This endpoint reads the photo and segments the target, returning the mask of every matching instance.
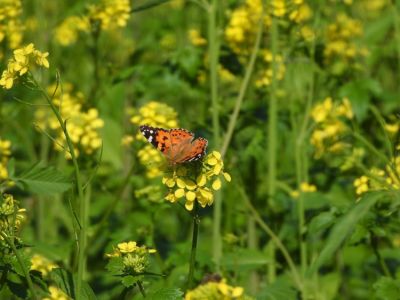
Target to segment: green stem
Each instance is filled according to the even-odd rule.
[[[192,289],[195,266],[196,254],[198,238],[199,228],[200,219],[197,213],[197,205],[196,201],[194,206],[193,213],[193,226],[192,241],[190,259],[187,288],[190,289],[191,287]]]
[[[31,278],[28,270],[26,266],[23,261],[22,257],[20,256],[19,252],[16,247],[13,240],[15,238],[10,238],[5,234],[2,232],[0,232],[1,237],[3,238],[10,247],[14,253],[17,259],[20,266],[23,271],[29,290],[30,290],[32,299],[36,300],[37,298]]]
[[[209,45],[208,50],[209,58],[211,102],[213,135],[213,142],[216,147],[220,147],[220,135],[218,89],[218,74],[219,46],[219,37],[217,33],[217,14],[218,0],[212,0],[208,7],[208,41]],[[221,230],[222,209],[221,194],[222,193],[218,192],[215,195],[215,201],[213,215],[213,235],[212,239],[213,243],[213,259],[215,263],[217,271],[219,270],[221,257],[222,257]]]
[[[75,184],[78,192],[79,212],[79,221],[81,226],[79,230],[78,239],[78,266],[76,286],[76,299],[81,299],[81,292],[82,288],[83,274],[85,267],[85,256],[87,228],[86,219],[86,201],[84,195],[82,181],[78,162],[75,154],[74,147],[67,130],[66,123],[62,118],[61,114],[54,104],[52,100],[47,93],[38,83],[32,75],[31,77],[34,83],[44,97],[48,103],[57,119],[66,139],[67,144],[69,152],[70,153],[74,168],[75,180],[76,180]]]
[[[396,1],[394,0],[392,1],[391,2],[391,6],[393,13],[393,18],[395,33],[395,37],[397,42],[396,45],[397,55],[398,63],[398,67],[400,71],[400,35],[399,16],[398,11],[396,5]]]
[[[142,283],[139,279],[137,282],[137,284],[139,289],[144,299],[145,297],[146,299],[146,294]]]
[[[371,230],[370,233],[370,243],[372,247],[373,251],[380,266],[384,275],[388,277],[393,278],[393,277],[389,270],[388,266],[387,266],[385,261],[380,254],[378,247],[378,237],[374,235],[374,234]]]
[[[224,138],[223,145],[221,149],[221,155],[224,157],[228,148],[235,128],[244,97],[246,93],[254,67],[260,47],[263,30],[263,22],[264,18],[262,14],[260,20],[259,25],[255,42],[248,65],[247,64],[245,75],[240,88],[238,96],[236,100],[234,109],[231,115],[227,131]]]
[[[245,192],[242,188],[239,188],[239,191],[246,205],[251,213],[253,218],[258,224],[267,234],[271,239],[276,246],[281,252],[289,267],[291,271],[293,279],[297,287],[301,291],[303,288],[303,286],[301,278],[297,269],[288,251],[280,239],[273,231],[263,220],[257,211],[252,204],[250,200],[247,196]]]
[[[276,76],[277,72],[277,65],[276,60],[278,49],[278,26],[276,18],[272,16],[271,35],[272,65],[272,82],[270,92],[269,111],[268,134],[268,173],[267,182],[269,197],[267,198],[269,207],[274,207],[273,199],[276,191],[277,163],[276,159],[277,143],[277,122],[278,108],[276,96],[277,84],[277,80]],[[268,273],[269,282],[273,282],[276,272],[274,249],[272,246],[269,250],[269,256],[271,263],[269,264]]]

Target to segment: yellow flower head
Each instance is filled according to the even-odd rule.
[[[36,49],[32,43],[24,47],[14,50],[13,54],[14,54],[13,58],[8,61],[7,70],[4,70],[0,79],[0,86],[6,89],[10,89],[13,85],[15,80],[20,76],[26,74],[29,70],[35,66],[39,66],[49,68],[49,63],[47,59],[48,52],[43,53]]]
[[[43,256],[38,254],[34,254],[31,259],[31,270],[35,270],[41,272],[43,276],[47,276],[48,274],[53,268],[57,268],[58,266],[54,263],[50,261],[50,260]]]
[[[131,8],[129,0],[101,0],[98,5],[93,5],[89,6],[89,11],[88,18],[93,22],[100,22],[100,28],[105,31],[116,30],[114,29],[126,27],[128,21],[130,17]]]
[[[198,286],[194,289],[187,292],[185,296],[185,300],[197,300],[212,299],[235,300],[242,300],[249,299],[244,293],[244,288],[237,286],[238,287],[232,286],[227,284],[225,279],[215,280],[209,281]]]
[[[14,235],[16,231],[20,228],[21,224],[26,218],[26,213],[25,215],[26,210],[19,208],[19,203],[14,199],[12,195],[8,194],[0,194],[0,233],[7,235]]]
[[[220,153],[214,150],[203,159],[200,166],[189,164],[181,164],[171,170],[171,172],[165,175],[162,180],[163,184],[170,190],[165,199],[173,204],[181,198],[185,198],[185,206],[187,210],[192,211],[196,201],[203,207],[212,205],[214,199],[213,192],[220,189],[222,185],[221,178],[220,180],[221,174],[229,183],[231,180],[231,176],[223,170],[224,165]]]

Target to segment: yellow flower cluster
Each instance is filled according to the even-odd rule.
[[[43,300],[72,300],[72,298],[71,298],[60,289],[58,287],[50,285],[48,289],[49,289],[50,294],[49,296],[42,299]]]
[[[225,279],[218,281],[210,281],[205,283],[198,286],[194,289],[187,292],[184,299],[187,300],[205,300],[203,299],[212,300],[245,300],[252,299],[244,294],[244,289],[238,286],[236,287],[227,284]]]
[[[89,33],[93,28],[93,27],[101,29],[103,31],[115,31],[116,29],[126,27],[128,21],[130,17],[131,8],[129,0],[102,0],[97,4],[88,5],[88,10],[86,14],[79,16],[74,15],[68,17],[55,29],[54,36],[56,41],[63,46],[67,46],[75,43],[78,39],[79,33]]]
[[[41,272],[43,276],[47,276],[52,269],[59,267],[54,263],[50,261],[50,260],[43,256],[38,254],[34,254],[31,259],[31,270],[35,270]]]
[[[344,142],[340,139],[350,130],[346,125],[345,120],[351,120],[353,116],[351,105],[348,99],[344,97],[340,104],[335,104],[331,97],[327,97],[323,102],[316,105],[312,110],[311,115],[316,125],[311,135],[311,143],[315,149],[314,157],[317,159],[321,158],[326,152],[336,153],[341,151],[348,145]]]
[[[99,131],[104,125],[104,121],[99,117],[98,110],[94,108],[91,108],[86,111],[83,110],[83,93],[73,93],[72,86],[66,84],[62,94],[59,89],[52,101],[59,110],[63,120],[66,120],[67,130],[70,136],[71,140],[75,147],[75,155],[78,155],[82,152],[88,155],[92,154],[101,147],[102,142]],[[65,151],[67,148],[65,137],[63,132],[57,119],[49,110],[40,109],[36,111],[36,116],[37,126],[44,131],[47,127],[58,132],[57,136],[54,143],[55,149],[59,151]],[[48,92],[52,93],[54,91],[54,87],[50,87]],[[70,153],[66,151],[66,157],[71,158]]]
[[[255,83],[257,87],[269,86],[272,82],[273,77],[274,73],[273,68],[273,64],[276,64],[276,69],[277,73],[275,77],[278,81],[283,79],[285,74],[286,68],[283,61],[283,57],[280,55],[276,55],[275,59],[272,53],[268,50],[263,50],[262,53],[264,63],[265,61],[266,67],[262,71]]]
[[[255,40],[259,21],[262,16],[263,9],[261,0],[246,0],[245,4],[235,9],[231,14],[229,22],[224,33],[226,41],[232,50],[239,55],[249,55]],[[263,18],[263,22],[266,28],[269,28],[271,24],[271,18],[266,13]]]
[[[400,188],[400,155],[394,159],[392,164],[386,166],[384,170],[376,168],[375,167],[370,170],[369,174],[360,176],[359,178],[355,179],[353,185],[354,185],[356,194],[359,195],[369,191],[384,190],[390,189],[399,190]]]
[[[73,44],[77,41],[79,33],[82,32],[89,32],[90,28],[90,23],[88,18],[84,16],[85,17],[75,16],[68,16],[55,30],[55,39],[59,44],[63,46],[67,46]]]
[[[298,198],[300,195],[300,193],[312,193],[317,191],[317,187],[315,185],[307,183],[308,182],[302,182],[300,185],[300,192],[298,190],[295,190],[291,192],[291,196],[294,198]]]
[[[25,214],[26,210],[19,207],[19,203],[14,199],[12,195],[8,194],[0,194],[0,231],[2,235],[10,236],[14,236],[16,231],[20,228],[22,221],[25,220]],[[1,241],[4,238],[0,237]],[[15,220],[14,218],[15,215]]]
[[[138,126],[144,124],[154,127],[159,127],[169,129],[178,127],[177,112],[172,108],[166,104],[154,101],[151,101],[141,107],[137,111],[133,111],[133,114],[130,120],[134,125]],[[146,141],[146,145],[142,149],[138,151],[138,157],[140,162],[146,169],[146,175],[150,178],[154,178],[162,175],[161,169],[164,159],[157,149],[150,145]],[[136,140],[145,141],[143,136],[139,131],[136,136]]]
[[[342,63],[344,67],[348,68],[349,64],[357,68],[356,59],[358,58],[367,56],[369,53],[367,48],[357,44],[356,39],[363,35],[363,27],[360,21],[350,18],[346,14],[342,13],[336,17],[336,21],[328,26],[326,32],[326,45],[324,51],[325,64],[337,63]]]
[[[132,275],[137,275],[144,272],[147,267],[149,263],[149,255],[158,252],[154,249],[148,248],[145,246],[138,246],[135,241],[130,241],[128,242],[119,243],[112,253],[106,254],[106,257],[110,258],[119,257],[123,258],[123,265],[124,267],[123,272]]]
[[[11,142],[8,140],[2,140],[0,137],[0,182],[8,178],[8,174],[7,165],[9,158],[11,154]]]
[[[224,165],[220,153],[215,150],[203,159],[200,170],[195,165],[183,164],[173,169],[171,173],[164,176],[162,182],[169,188],[169,192],[165,198],[168,202],[175,203],[181,198],[185,197],[185,206],[187,210],[192,211],[196,200],[203,208],[207,205],[212,205],[214,198],[212,191],[220,190],[222,183],[220,177],[221,174],[229,183],[231,180],[231,176],[223,170]]]
[[[130,17],[131,8],[129,0],[103,0],[97,5],[89,5],[89,12],[88,16],[91,22],[99,22],[101,29],[105,31],[114,30],[119,27],[121,28],[126,27],[128,21]]]
[[[13,85],[15,80],[20,76],[25,74],[34,66],[42,66],[49,69],[49,63],[46,57],[50,54],[47,52],[43,53],[40,51],[35,49],[34,44],[30,43],[30,44],[22,48],[14,50],[13,54],[14,54],[13,58],[8,62],[7,69],[3,71],[2,75],[0,79],[0,86],[6,89],[10,89]]]
[[[14,49],[20,46],[23,36],[23,26],[20,17],[22,13],[22,7],[21,0],[0,0],[0,46],[3,41],[8,41],[8,48]],[[4,56],[0,49],[0,60]]]

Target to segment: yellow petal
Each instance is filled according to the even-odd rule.
[[[185,204],[185,208],[189,211],[192,211],[194,206],[194,202],[187,201]]]
[[[186,187],[185,181],[180,178],[179,177],[176,181],[178,187],[182,189]]]
[[[189,191],[186,193],[186,197],[187,201],[191,201],[191,202],[195,200],[196,196],[196,195],[193,191]]]
[[[217,164],[218,162],[218,160],[214,157],[212,156],[207,159],[207,164],[211,165],[212,166]]]
[[[218,160],[222,159],[221,158],[221,153],[217,151],[213,151],[212,153],[214,157]]]
[[[184,189],[180,189],[182,188],[178,189],[174,192],[174,194],[176,198],[180,198],[184,196],[185,194],[185,193]]]
[[[206,174],[200,174],[197,179],[196,182],[197,180],[197,185],[200,186],[200,187],[205,185],[207,180],[206,176],[204,175]]]
[[[223,172],[223,175],[225,179],[227,182],[231,182],[231,175],[229,173],[225,172]]]
[[[190,190],[194,190],[197,186],[196,183],[189,179],[186,179],[185,181],[186,189]]]
[[[218,177],[212,184],[212,188],[215,190],[219,190],[221,187],[221,181]]]

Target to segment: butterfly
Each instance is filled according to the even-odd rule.
[[[171,165],[174,165],[183,163],[196,161],[204,157],[208,143],[208,141],[202,137],[194,138],[194,134],[187,130],[179,128],[169,130],[161,128],[157,128],[146,125],[139,126],[141,132],[147,140],[165,156]]]

